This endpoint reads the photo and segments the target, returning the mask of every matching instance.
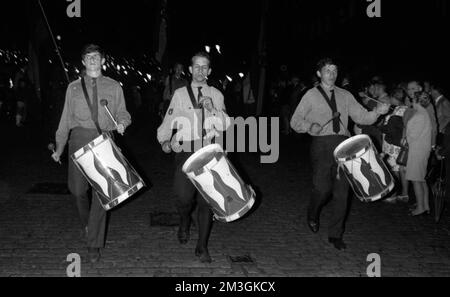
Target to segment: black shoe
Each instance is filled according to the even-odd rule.
[[[190,234],[189,230],[184,230],[180,228],[179,227],[177,235],[179,243],[181,244],[185,244],[189,241],[190,235]]]
[[[313,233],[317,233],[319,231],[319,227],[320,225],[318,219],[317,221],[308,219],[307,224],[310,229]]]
[[[93,248],[89,247],[88,250],[88,252],[89,262],[94,263],[98,262],[100,259],[100,249],[98,248]]]
[[[207,248],[201,249],[198,247],[196,247],[195,251],[195,255],[200,258],[200,262],[205,263],[211,263],[212,261],[211,257],[210,256]]]
[[[342,238],[336,238],[330,237],[329,236],[328,241],[333,244],[336,249],[341,250],[346,249],[346,245],[343,240]]]

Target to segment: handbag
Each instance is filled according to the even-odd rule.
[[[407,165],[408,153],[409,148],[407,144],[406,145],[402,145],[398,157],[397,156],[396,162],[398,165],[405,166]]]

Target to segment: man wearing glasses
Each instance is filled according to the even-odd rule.
[[[82,51],[82,63],[85,68],[85,76],[69,84],[66,93],[64,107],[56,134],[56,149],[52,156],[54,161],[59,162],[68,139],[69,142],[69,156],[99,136],[99,130],[110,133],[114,130],[123,135],[125,128],[131,124],[131,117],[126,108],[123,91],[119,83],[111,78],[102,75],[102,67],[105,62],[105,56],[103,51],[97,44],[87,44]],[[68,170],[68,186],[70,191],[76,198],[76,202],[83,229],[83,234],[86,238],[90,263],[96,263],[100,257],[100,248],[104,248],[106,225],[106,213],[99,200],[95,191],[92,191],[92,199],[89,199],[88,191],[91,187],[73,162],[69,161]],[[117,127],[109,117],[106,110],[99,103],[104,99],[108,101],[107,105],[117,122]]]

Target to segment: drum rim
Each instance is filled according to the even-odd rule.
[[[85,147],[89,147],[90,148],[92,147],[91,144],[94,143],[98,144],[101,143],[106,140],[111,140],[109,141],[113,142],[110,136],[105,133],[103,133],[97,137],[93,139],[83,146],[76,151],[70,156],[75,160],[82,156],[85,152]]]
[[[191,155],[185,162],[182,167],[182,171],[187,174],[188,173],[192,172],[194,170],[188,171],[190,172],[187,171],[188,167],[192,164],[192,162],[205,152],[212,151],[217,148],[219,149],[218,152],[224,152],[223,148],[219,144],[215,143],[216,144],[210,144],[200,149]]]
[[[375,202],[385,197],[386,194],[390,193],[393,189],[395,185],[393,181],[391,181],[391,182],[385,190],[380,193],[379,194],[367,197],[359,197],[359,196],[355,194],[355,195],[361,202],[365,202],[369,203],[371,202]]]
[[[141,180],[138,181],[138,182],[131,187],[130,186],[130,190],[136,187],[135,191],[130,195],[128,190],[112,200],[104,204],[103,204],[101,200],[100,199],[100,203],[105,210],[110,210],[128,199],[145,186],[145,183]]]
[[[224,216],[218,216],[218,215],[214,213],[214,218],[219,221],[228,223],[236,220],[242,217],[246,214],[251,210],[255,202],[255,195],[253,192],[246,204],[240,209],[234,213],[230,215]],[[241,216],[240,213],[244,210],[246,210]]]
[[[364,154],[372,144],[371,140],[369,136],[365,134],[361,134],[352,137],[345,140],[336,147],[333,153],[334,156],[337,161],[342,162],[348,161],[353,159],[358,158]],[[365,147],[359,151],[354,154],[353,155],[339,158],[337,157],[337,153],[346,145],[356,140],[363,140],[361,139],[365,139],[369,141],[369,145]]]

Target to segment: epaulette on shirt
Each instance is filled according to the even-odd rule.
[[[117,81],[107,76],[103,76],[104,79],[108,81],[117,85],[121,84]]]
[[[78,83],[81,87],[81,78],[79,78],[75,80],[70,83],[69,82],[68,88],[74,90],[76,90],[78,87]]]

